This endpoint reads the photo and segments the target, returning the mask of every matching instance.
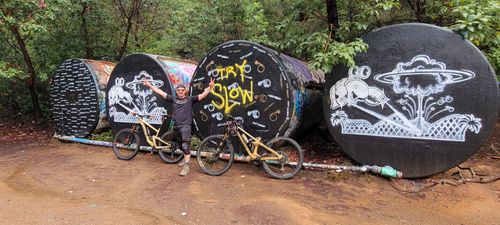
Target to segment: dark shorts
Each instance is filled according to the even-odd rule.
[[[174,126],[174,130],[179,132],[181,137],[181,146],[184,153],[185,154],[190,154],[190,150],[189,148],[190,144],[191,132],[191,125],[177,125],[179,126]]]
[[[184,142],[188,142],[190,141],[191,133],[191,125],[181,125],[177,126],[174,126],[174,130],[179,131],[179,132],[181,136],[181,141]]]

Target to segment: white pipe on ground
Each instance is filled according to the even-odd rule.
[[[383,168],[384,167],[363,165],[361,166],[345,166],[329,164],[303,163],[303,168],[314,168],[329,169],[334,170],[337,172],[347,171],[366,172],[370,172],[378,174],[385,176],[389,176],[382,172]],[[66,136],[54,135],[54,137],[60,140],[67,141],[75,142],[85,144],[101,146],[107,147],[111,147],[113,146],[111,142],[91,140],[83,138],[79,138],[70,136]],[[249,156],[239,155],[235,155],[234,158],[235,161],[246,162],[250,162],[251,160]],[[140,150],[147,151],[151,151],[158,152],[151,147],[145,146],[141,146]],[[402,178],[402,173],[396,170],[394,177],[397,178]],[[220,157],[224,159],[229,159],[229,155],[224,154]],[[197,151],[191,151],[191,155],[195,156]]]

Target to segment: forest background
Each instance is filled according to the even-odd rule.
[[[308,62],[310,68],[324,70],[328,75],[334,65],[341,63],[351,65],[356,54],[365,51],[369,48],[360,38],[363,34],[386,25],[408,22],[421,22],[449,28],[475,44],[486,56],[497,74],[497,80],[500,73],[500,1],[494,0],[282,0],[80,0],[0,0],[0,118],[7,120],[33,121],[40,123],[50,121],[49,94],[50,80],[59,65],[67,58],[82,58],[117,62],[127,54],[141,52],[197,61],[203,58],[207,52],[221,43],[231,40],[248,40],[265,45],[280,52]]]

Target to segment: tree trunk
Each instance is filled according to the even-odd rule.
[[[121,1],[118,1],[119,7],[121,11],[121,12],[125,17],[127,22],[127,26],[125,36],[117,58],[118,62],[122,58],[126,50],[131,29],[132,29],[133,21],[134,16],[139,12],[141,4],[142,4],[140,0],[134,0],[131,2],[131,6],[130,13],[127,13]]]
[[[416,18],[418,22],[422,22],[423,20],[422,16],[425,15],[425,7],[426,1],[424,0],[423,1],[419,0],[415,0],[415,6],[413,5],[411,0],[407,0],[407,2],[410,7],[415,13]]]
[[[129,34],[132,27],[132,21],[130,20],[128,20],[127,28],[126,31],[122,46],[119,52],[117,59],[119,61],[121,60],[127,47],[128,43]]]
[[[24,40],[19,32],[18,27],[14,26],[11,26],[10,28],[16,40],[23,55],[24,60],[26,64],[29,75],[29,77],[27,81],[27,85],[29,90],[33,106],[33,117],[34,121],[39,122],[41,116],[41,112],[39,103],[38,98],[38,94],[36,90],[36,74],[29,54],[26,47]]]
[[[334,39],[337,30],[339,26],[339,22],[338,13],[337,4],[336,0],[326,0],[327,10],[328,16],[328,20],[330,35],[330,39]]]
[[[142,22],[138,16],[135,27],[134,28],[134,39],[136,48],[140,49],[141,47],[141,43],[142,43],[140,38],[139,37],[141,23]]]
[[[85,47],[85,54],[87,59],[93,59],[93,53],[92,48],[90,45],[90,40],[88,32],[87,21],[85,16],[89,8],[89,4],[87,3],[82,3],[82,10],[80,13],[80,14],[82,21],[82,28],[83,36]]]

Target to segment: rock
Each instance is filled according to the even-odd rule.
[[[473,167],[472,163],[470,161],[466,161],[461,164],[457,166],[461,169],[467,169]]]
[[[490,166],[486,165],[478,165],[473,168],[476,173],[476,175],[483,176],[488,176],[494,174],[495,174],[495,169]]]

